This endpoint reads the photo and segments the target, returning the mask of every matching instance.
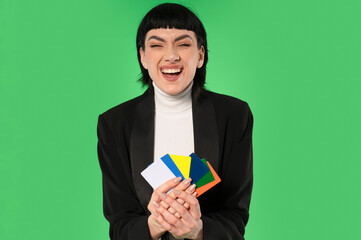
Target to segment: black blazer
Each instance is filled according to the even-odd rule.
[[[206,158],[221,178],[221,182],[198,198],[201,209],[205,240],[225,240],[244,239],[245,226],[248,220],[253,178],[252,165],[252,137],[253,117],[247,103],[238,99],[208,91],[204,91],[199,98],[192,100],[195,152],[200,158]],[[130,239],[138,240],[149,239],[149,231],[147,223],[149,213],[147,206],[153,191],[151,187],[140,174],[153,160],[154,134],[154,91],[151,86],[144,94],[117,106],[100,115],[98,121],[98,156],[102,172],[103,188],[103,204],[105,218],[110,222],[110,238],[119,240]],[[168,239],[166,234],[162,239]]]

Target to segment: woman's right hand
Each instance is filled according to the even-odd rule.
[[[169,180],[155,189],[152,195],[148,205],[148,209],[151,213],[148,219],[148,225],[150,233],[151,239],[159,239],[166,231],[162,226],[156,219],[158,217],[158,213],[155,210],[157,205],[161,204],[164,207],[170,212],[176,216],[180,216],[172,207],[168,208],[169,206],[159,197],[159,193],[168,193],[172,188],[176,189],[180,191],[185,191],[191,195],[195,190],[195,185],[189,186],[191,182],[191,179],[187,179],[181,182],[181,177],[177,177],[179,178],[174,178]],[[189,205],[181,199],[176,200],[186,208],[189,209]],[[169,196],[176,199],[176,196],[170,191]]]

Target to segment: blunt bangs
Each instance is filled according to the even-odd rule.
[[[208,54],[206,34],[203,24],[195,14],[187,8],[179,4],[171,3],[165,3],[157,6],[152,9],[145,15],[138,28],[136,41],[138,61],[141,69],[141,76],[139,80],[143,85],[151,85],[151,80],[147,70],[142,65],[139,50],[140,48],[145,49],[145,37],[149,30],[163,28],[169,28],[182,29],[192,31],[195,33],[197,40],[197,47],[200,48],[203,46],[205,51],[203,66],[197,70],[194,79],[194,92],[198,95],[204,87],[206,71],[206,66],[208,59]]]
[[[203,39],[205,39],[205,31],[203,25],[195,14],[188,9],[181,5],[175,4],[162,4],[150,10],[147,14],[143,19],[138,29],[137,43],[139,43],[138,47],[142,47],[144,50],[144,44],[146,33],[152,29],[167,28],[183,29],[192,31],[197,35],[198,49],[202,46]]]

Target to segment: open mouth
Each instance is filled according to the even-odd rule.
[[[177,68],[162,68],[161,70],[162,74],[166,80],[170,81],[174,81],[178,79],[178,78],[181,74],[183,70],[183,68],[181,67]]]

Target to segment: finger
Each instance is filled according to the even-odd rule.
[[[188,187],[185,191],[185,192],[189,194],[193,194],[195,190],[196,186],[197,185],[193,184],[192,185]],[[189,204],[182,199],[178,198],[176,198],[179,203],[182,204],[183,204],[183,206],[187,209],[189,209],[190,205],[189,207]]]
[[[185,192],[189,194],[194,194],[194,193],[196,186],[197,185],[193,184],[187,188]],[[189,204],[182,199],[180,198],[176,198],[177,201],[181,204],[187,209],[191,208],[190,207]]]
[[[189,212],[192,216],[193,218],[198,219],[202,216],[201,215],[199,203],[196,197],[196,193],[194,193],[191,195],[181,191],[180,192],[174,191],[175,195],[180,199],[184,200],[185,202],[189,204]],[[166,201],[169,205],[173,207],[176,211],[180,213],[173,205],[169,204],[170,203]]]
[[[175,208],[169,207],[167,210],[172,214],[174,215],[176,212],[177,211],[173,209]]]
[[[160,204],[154,201],[151,203],[153,203],[153,207],[158,208],[159,208],[160,205],[166,209],[171,213],[176,216],[176,217],[180,219],[181,218],[180,214],[175,211],[177,210],[175,210],[166,203],[167,202],[161,201]],[[153,210],[153,208],[151,208],[151,213]]]
[[[160,205],[162,205],[165,209],[169,209],[169,206],[166,202],[162,201],[161,200]]]
[[[181,216],[174,208],[170,207],[167,209],[171,214],[172,214],[178,218],[179,218],[180,220]]]
[[[176,201],[181,204],[183,205],[185,202],[183,199],[177,198],[176,197]]]
[[[159,202],[161,201],[158,194],[154,194],[160,192],[167,192],[171,189],[178,185],[180,182],[182,178],[180,177],[176,178],[174,178],[169,180],[161,185],[157,188],[155,189],[151,197],[151,201],[150,202],[154,201]],[[148,206],[149,211],[153,212],[153,205],[149,203]]]
[[[193,179],[189,178],[184,180],[176,187],[177,190],[182,191],[183,191],[188,188],[188,187],[192,181],[192,180]]]
[[[188,210],[190,209],[190,205],[186,202],[182,205]]]
[[[178,203],[177,201],[162,193],[160,193],[160,197],[170,206],[176,210],[186,222],[188,222],[192,220],[192,216],[188,211],[183,205]],[[177,190],[174,190],[175,195],[176,194],[180,191]],[[165,216],[167,220],[168,215],[164,215]],[[174,225],[176,224],[171,223]],[[169,219],[172,220],[174,219]]]
[[[162,201],[161,200],[160,205],[161,205],[166,209],[172,214],[176,216],[177,218],[181,218],[182,217],[178,214],[180,213],[177,213],[175,209],[169,206],[166,202]],[[155,205],[154,203],[153,203],[156,207],[158,207],[156,206],[160,204]]]
[[[183,215],[181,219],[178,219],[168,211],[161,206],[157,209],[157,211],[167,223],[173,227],[175,228],[167,230],[174,235],[172,236],[182,236],[185,234],[189,233],[196,225],[196,220],[192,218],[192,216],[178,203],[173,199],[167,195],[163,193],[159,193],[160,197],[164,200],[162,201],[167,201],[168,205],[172,206],[173,205],[169,202],[172,202],[182,208],[184,209],[180,211],[185,211],[186,215]],[[163,221],[163,225],[165,229],[167,226],[166,226]],[[159,221],[162,221],[162,219],[159,219]],[[188,215],[189,217],[185,216]]]
[[[196,185],[197,184],[192,184],[192,185],[188,187],[185,191],[186,193],[191,194],[195,191]]]
[[[190,207],[189,204],[182,199],[178,198],[176,198],[176,201],[181,204],[187,209],[189,210]]]
[[[175,231],[175,227],[173,226],[165,220],[163,216],[156,210],[153,210],[153,214],[151,215],[154,215],[155,220],[166,230],[170,232],[173,231]]]
[[[157,208],[157,212],[162,215],[165,220],[170,224],[178,228],[181,227],[182,223],[179,218],[178,218],[172,214],[166,209],[162,206],[160,206]],[[164,193],[160,193],[160,195],[163,200],[168,199],[172,201],[176,201],[165,194]]]
[[[178,218],[172,214],[168,212],[168,211],[161,207],[157,209],[159,213],[167,222],[173,226],[178,229],[182,228],[183,224],[180,218]]]
[[[177,213],[175,209],[169,206],[166,202],[162,201],[161,202],[160,204],[172,214],[176,216],[176,217],[180,219],[181,217],[179,213],[178,212]]]
[[[181,204],[184,204],[184,200],[181,199],[177,199],[176,196],[171,192],[175,189],[176,190],[184,191],[183,190],[185,186],[183,181],[181,184],[180,184],[175,188],[170,192],[172,193],[174,197],[173,198],[178,200],[177,201]],[[187,194],[192,194],[195,190],[196,185],[194,184],[192,184],[192,185],[185,189],[185,192],[189,193]],[[183,186],[182,188],[179,186]]]
[[[154,190],[157,192],[163,192],[163,193],[167,192],[178,185],[180,182],[182,178],[180,177],[176,177],[178,178],[173,178],[167,181],[161,185],[157,188]]]
[[[178,212],[177,213],[175,209],[169,206],[166,202],[162,201],[160,203],[161,207],[162,206],[166,209],[172,214],[176,216],[176,217],[180,219],[181,217],[179,213]],[[153,201],[153,205],[157,208],[159,208],[159,204],[157,202]]]
[[[183,191],[188,188],[192,180],[193,179],[189,178],[184,180],[179,184],[173,189],[175,189],[181,191]],[[169,194],[169,196],[173,198],[174,199],[176,199],[176,197],[172,191],[170,191]]]

